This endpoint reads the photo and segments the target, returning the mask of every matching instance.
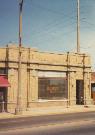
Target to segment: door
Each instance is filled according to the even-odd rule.
[[[95,83],[92,83],[91,86],[91,97],[93,100],[95,105]]]
[[[7,88],[5,87],[0,87],[0,112],[5,111],[7,111]]]
[[[79,105],[84,104],[84,98],[83,100],[84,96],[83,85],[83,80],[76,80],[76,104],[77,104]]]

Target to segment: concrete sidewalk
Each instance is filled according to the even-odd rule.
[[[78,105],[76,106],[71,106],[67,108],[65,107],[60,106],[54,107],[49,107],[37,108],[33,108],[26,110],[28,111],[23,111],[23,114],[21,115],[16,115],[13,113],[5,113],[7,112],[0,113],[0,119],[12,118],[25,117],[34,116],[47,115],[62,114],[73,113],[84,112],[95,111],[95,105],[83,106],[85,105]]]

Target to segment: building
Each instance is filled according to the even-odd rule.
[[[92,103],[91,94],[91,69],[90,56],[86,54],[69,53],[64,53],[60,54],[44,52],[39,52],[38,50],[30,48],[24,48],[23,46],[22,50],[22,54],[21,79],[21,105],[24,110],[35,107],[54,106],[62,105],[63,106],[85,104],[87,105]],[[4,109],[8,111],[15,110],[17,103],[18,78],[18,62],[19,50],[17,46],[13,45],[9,45],[5,48],[0,48],[0,75],[2,81],[2,79],[3,77],[3,83],[1,81],[0,85],[0,89],[1,99],[2,101],[2,96],[3,94],[4,105]]]
[[[94,102],[95,105],[95,72],[92,72],[91,75],[91,96]]]

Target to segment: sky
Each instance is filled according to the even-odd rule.
[[[23,7],[23,29],[22,44],[27,47],[36,48],[40,51],[45,51],[61,53],[70,52],[76,52],[77,40],[76,36],[77,32],[77,0],[24,0]],[[92,67],[95,71],[95,57],[94,59],[95,49],[95,0],[80,0],[80,49],[82,53],[87,53],[91,55]],[[18,6],[19,0],[0,0],[0,45],[1,47],[5,46],[10,43],[14,43],[18,44],[18,33],[19,13],[19,8]]]

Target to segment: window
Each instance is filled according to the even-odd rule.
[[[92,88],[92,91],[95,92],[95,83],[91,84]]]
[[[39,78],[38,81],[38,95],[39,99],[62,99],[67,98],[67,81],[66,77],[60,78],[53,78],[49,77],[51,78]]]
[[[0,74],[6,74],[6,69],[4,68],[0,68]]]

